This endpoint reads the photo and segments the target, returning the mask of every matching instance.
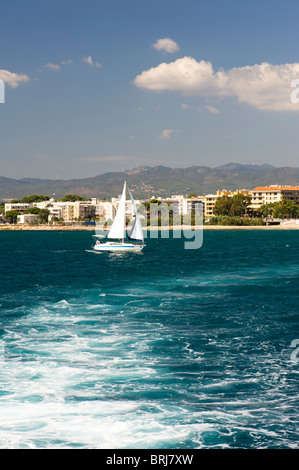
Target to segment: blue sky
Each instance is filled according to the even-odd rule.
[[[238,0],[89,0],[83,1],[3,0],[0,4],[0,77],[5,83],[5,103],[0,104],[0,175],[14,178],[31,177],[68,179],[92,176],[109,171],[122,171],[138,165],[184,167],[195,165],[217,166],[230,162],[298,166],[299,131],[299,103],[290,103],[291,81],[299,78],[298,33],[299,3],[294,0],[279,1],[269,0],[247,2]]]

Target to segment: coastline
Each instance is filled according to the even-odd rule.
[[[231,226],[209,225],[197,226],[193,227],[189,226],[180,227],[182,226],[164,227],[147,227],[147,231],[154,231],[169,230],[171,231],[176,230],[270,230],[268,231],[277,230],[299,230],[299,224],[293,223],[286,223],[281,225],[263,226]],[[0,225],[0,231],[95,231],[96,226],[59,226],[39,225],[35,226],[31,225]]]

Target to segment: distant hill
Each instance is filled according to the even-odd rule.
[[[154,196],[168,197],[174,194],[183,194],[194,193],[200,195],[213,193],[218,189],[234,190],[239,189],[252,189],[257,186],[274,184],[291,185],[299,185],[299,168],[284,167],[278,168],[268,165],[246,165],[235,163],[229,163],[222,166],[211,168],[204,166],[194,166],[187,168],[172,168],[163,166],[141,167],[129,171],[119,172],[111,172],[87,178],[67,180],[57,180],[28,178],[16,179],[0,177],[0,200],[8,198],[21,198],[26,195],[35,194],[54,195],[55,200],[69,193],[76,194],[86,197],[112,198],[118,196],[122,189],[123,182],[126,180],[136,198],[148,198]]]

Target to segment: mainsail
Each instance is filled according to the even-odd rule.
[[[128,191],[130,196],[134,211],[135,216],[133,225],[128,238],[132,239],[144,241],[143,232],[139,215],[136,205],[130,190],[128,187]]]
[[[122,194],[116,215],[108,235],[108,238],[117,239],[124,239],[125,235],[126,219],[125,215],[126,195],[126,183],[125,181]]]
[[[125,181],[117,212],[107,238],[117,239],[121,239],[121,242],[108,241],[102,244],[98,239],[93,249],[98,252],[121,252],[125,251],[130,252],[139,252],[145,247],[143,233],[138,211],[134,200],[129,189],[129,192],[133,207],[135,218],[129,237],[136,240],[142,241],[142,244],[138,243],[125,243],[126,227],[126,191],[127,187]],[[99,237],[99,234],[94,236]]]

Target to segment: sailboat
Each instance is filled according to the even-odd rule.
[[[122,251],[140,252],[144,246],[144,237],[139,214],[133,197],[129,188],[128,189],[129,194],[133,207],[135,217],[133,225],[128,237],[130,240],[141,241],[141,244],[135,243],[125,242],[126,220],[125,210],[126,206],[126,194],[127,186],[125,181],[122,194],[117,212],[114,220],[107,237],[108,239],[121,240],[120,242],[112,241],[101,242],[99,239],[101,235],[94,235],[97,239],[97,241],[93,248],[95,251],[124,252]]]

